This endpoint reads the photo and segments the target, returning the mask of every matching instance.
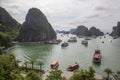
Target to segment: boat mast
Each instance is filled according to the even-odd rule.
[[[97,46],[97,51],[98,49],[98,44]]]

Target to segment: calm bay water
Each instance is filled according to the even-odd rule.
[[[104,69],[106,68],[110,68],[114,71],[118,71],[116,70],[120,69],[120,39],[114,39],[114,41],[111,37],[107,36],[108,37],[100,39],[98,38],[92,38],[92,39],[88,41],[88,46],[85,46],[81,44],[81,40],[83,40],[83,38],[78,38],[78,42],[74,43],[69,43],[69,46],[64,48],[61,47],[61,44],[55,45],[36,44],[21,44],[14,46],[16,47],[12,49],[8,52],[13,52],[11,53],[15,54],[16,58],[20,60],[21,61],[31,61],[29,60],[38,61],[43,61],[44,63],[43,69],[44,68],[46,70],[50,68],[50,64],[55,60],[58,60],[60,65],[59,68],[59,69],[64,70],[71,64],[75,62],[78,62],[80,65],[80,69],[86,69],[90,66],[93,66],[97,73],[103,73]],[[92,59],[92,57],[96,48],[97,48],[97,44],[99,47],[100,50],[101,48],[102,56],[102,60],[101,65],[99,65],[93,64]],[[68,40],[70,37],[66,36],[60,37],[62,36],[58,35],[58,38],[63,40],[63,42]],[[106,43],[102,43],[103,40]],[[35,65],[37,67],[38,67],[36,63]],[[111,40],[112,40],[112,42],[108,41]]]

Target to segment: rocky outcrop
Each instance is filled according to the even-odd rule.
[[[52,27],[48,21],[46,17],[39,9],[35,8],[31,8],[31,10],[30,8],[27,14],[25,22],[23,23],[21,28],[19,38],[18,36],[18,41],[25,42],[34,42],[48,40],[56,39],[56,34]]]
[[[70,30],[71,34],[74,34],[80,36],[101,36],[105,34],[98,29],[94,27],[91,27],[88,31],[88,28],[82,25],[80,26],[78,26],[77,29],[72,29]]]
[[[69,31],[61,30],[63,31],[57,30],[56,29],[56,33],[58,33],[69,34]]]
[[[88,30],[88,28],[82,25],[80,26],[78,26],[76,30],[75,28],[74,32],[73,30],[71,34],[79,35],[83,36],[87,36]]]
[[[73,33],[74,33],[76,29],[72,29],[68,32]]]
[[[10,28],[12,28],[12,29],[19,26],[21,25],[13,18],[11,16],[4,8],[0,7],[0,24],[7,26]]]
[[[91,27],[88,32],[88,36],[101,36],[105,34],[98,29],[94,27]]]
[[[119,23],[118,21],[117,26],[113,26],[113,30],[111,34],[111,36],[120,36],[120,21]]]

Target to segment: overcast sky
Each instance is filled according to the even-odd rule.
[[[18,22],[23,23],[25,19],[25,17],[27,13],[30,8],[35,7],[39,8],[46,16],[49,21],[53,27],[55,29],[59,29],[64,30],[62,29],[68,30],[72,28],[75,28],[80,25],[84,25],[89,28],[92,26],[94,26],[100,29],[105,32],[107,31],[111,32],[112,31],[112,27],[117,25],[117,22],[120,21],[120,0],[0,0],[0,6],[1,6],[7,10],[12,16],[14,18],[18,21]]]

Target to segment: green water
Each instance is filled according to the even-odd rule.
[[[69,46],[65,48],[63,48],[62,49],[61,44],[56,45],[52,45],[36,44],[21,44],[14,46],[16,47],[12,49],[8,52],[11,52],[15,54],[16,58],[22,61],[31,61],[29,60],[38,61],[43,61],[44,63],[43,69],[44,68],[46,70],[50,68],[50,64],[55,60],[58,60],[60,65],[59,68],[60,69],[64,71],[69,65],[75,62],[78,62],[80,65],[80,69],[86,69],[90,66],[93,66],[97,73],[103,73],[104,69],[106,68],[110,68],[114,71],[118,71],[116,70],[120,69],[120,39],[114,39],[114,40],[110,37],[108,36],[105,38],[102,37],[102,39],[96,38],[96,39],[94,38],[88,41],[88,45],[87,47],[81,44],[81,40],[83,40],[83,38],[78,38],[78,42],[74,43],[69,43]],[[101,65],[99,65],[93,64],[92,59],[92,57],[97,46],[98,44],[99,48],[100,50],[101,48],[102,56],[102,60]],[[68,40],[70,38],[66,36],[62,37],[58,36],[59,40],[60,38],[64,41],[63,42]],[[112,42],[109,42],[109,40],[112,40]],[[101,43],[103,41],[106,43]],[[36,63],[35,65],[37,67],[38,67]]]

